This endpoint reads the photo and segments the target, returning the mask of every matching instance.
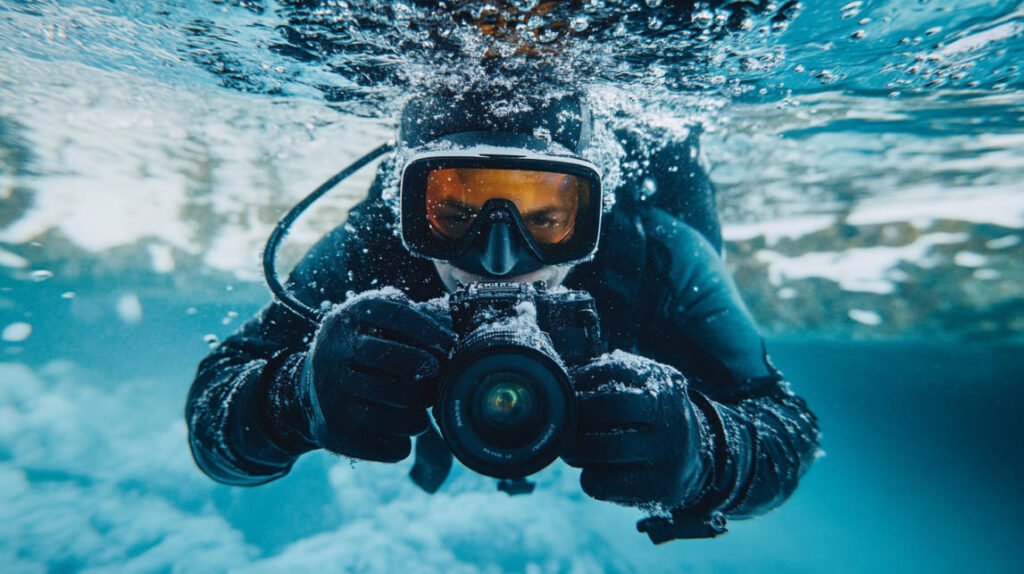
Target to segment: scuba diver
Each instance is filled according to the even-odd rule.
[[[577,397],[575,420],[557,455],[581,471],[581,488],[593,498],[643,508],[659,515],[637,525],[656,542],[721,534],[725,517],[751,517],[777,507],[791,494],[815,458],[819,438],[816,418],[769,361],[761,337],[725,266],[712,184],[696,159],[697,131],[681,142],[668,142],[618,189],[611,208],[597,166],[586,159],[593,129],[585,95],[523,96],[530,105],[493,108],[501,95],[485,89],[413,97],[401,115],[397,152],[381,164],[367,198],[350,210],[347,221],[322,238],[291,273],[287,286],[298,301],[321,312],[312,323],[281,301],[272,302],[202,360],[187,399],[186,416],[192,453],[198,466],[218,483],[258,486],[285,476],[300,455],[318,448],[363,461],[398,462],[410,456],[417,437],[413,479],[430,492],[440,487],[452,458],[427,413],[432,406],[436,418],[439,382],[461,337],[441,305],[429,303],[471,285],[531,283],[555,293],[565,289],[588,293],[595,304],[605,351],[570,366],[571,382]],[[518,395],[507,393],[489,397],[501,408],[514,404]]]

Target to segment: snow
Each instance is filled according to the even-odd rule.
[[[618,349],[600,356],[586,367],[589,368],[616,365],[624,366],[637,375],[635,379],[625,380],[610,379],[595,390],[633,393],[637,394],[644,393],[654,396],[676,389],[684,380],[681,374],[673,367],[659,363],[653,360]],[[644,382],[642,387],[635,386],[638,379]]]

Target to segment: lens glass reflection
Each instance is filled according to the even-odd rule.
[[[476,396],[474,412],[479,432],[497,443],[508,445],[532,439],[541,425],[542,409],[531,386],[518,372],[500,372],[487,375],[480,380]]]

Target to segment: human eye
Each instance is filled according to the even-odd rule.
[[[545,228],[553,228],[564,224],[561,218],[559,218],[546,214],[539,214],[537,215],[533,215],[527,218],[527,222],[530,226]]]
[[[447,211],[442,217],[447,223],[454,225],[464,225],[470,223],[475,218],[476,214],[475,210],[464,208],[456,208]]]

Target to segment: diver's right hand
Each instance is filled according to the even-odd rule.
[[[436,379],[455,339],[454,333],[425,310],[424,306],[415,304],[396,290],[363,294],[338,307],[323,319],[306,359],[302,379],[309,425],[308,438],[320,447],[348,457],[385,462],[397,462],[407,457],[411,449],[411,437],[425,432],[429,425],[427,409],[435,400],[437,389]]]

